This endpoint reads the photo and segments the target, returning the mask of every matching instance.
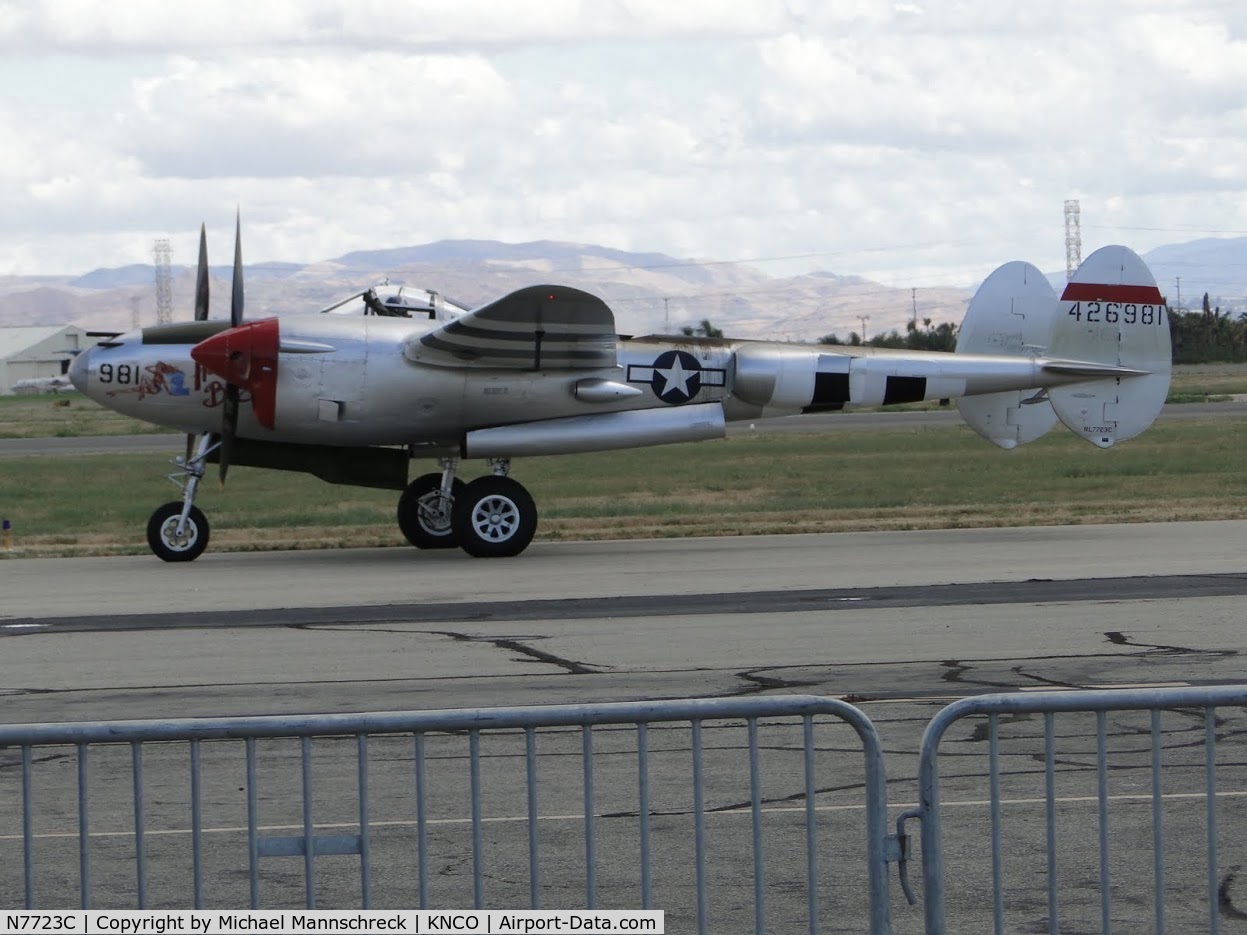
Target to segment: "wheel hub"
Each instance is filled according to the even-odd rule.
[[[181,534],[177,533],[180,517],[174,516],[168,519],[162,528],[162,536],[169,548],[178,551],[183,551],[192,546],[197,538],[197,530],[193,522],[188,518],[183,527]]]
[[[434,492],[421,499],[418,514],[420,523],[430,534],[443,535],[450,531],[451,523],[451,512],[453,501],[449,498],[443,498],[439,492]]]
[[[477,532],[482,538],[492,541],[500,541],[510,538],[519,527],[519,512],[516,506],[510,499],[499,496],[489,496],[478,503],[474,512],[474,523]]]

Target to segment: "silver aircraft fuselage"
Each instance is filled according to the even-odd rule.
[[[413,344],[430,330],[428,322],[378,317],[294,316],[279,320],[280,348],[275,369],[275,409],[271,428],[260,423],[243,395],[237,430],[239,437],[268,441],[343,446],[403,445],[458,448],[476,431],[577,417],[711,404],[721,409],[720,421],[1018,390],[1086,380],[1087,374],[1054,375],[1045,358],[910,352],[901,355],[783,343],[671,337],[619,338],[614,349],[615,366],[592,369],[484,369],[431,366],[411,359]],[[76,388],[107,407],[138,419],[193,434],[220,431],[227,382],[190,357],[197,344],[228,329],[229,323],[211,321],[144,328],[106,341],[79,354],[69,372]]]

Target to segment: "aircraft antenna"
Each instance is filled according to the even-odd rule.
[[[1067,271],[1067,281],[1071,280],[1076,270],[1081,264],[1081,253],[1080,202],[1076,199],[1064,201],[1065,244]]]
[[[170,324],[172,320],[172,300],[170,263],[171,257],[171,247],[169,239],[158,239],[154,241],[152,250],[154,259],[157,315],[157,325]]]

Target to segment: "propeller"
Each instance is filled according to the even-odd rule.
[[[271,430],[275,423],[277,363],[280,346],[279,327],[276,317],[244,323],[244,298],[240,214],[236,218],[236,230],[231,302],[231,327],[199,342],[191,351],[192,359],[225,382],[219,455],[219,477],[223,486],[233,456],[237,435],[241,390],[249,391],[256,422]],[[206,271],[206,252],[201,252],[201,265]]]

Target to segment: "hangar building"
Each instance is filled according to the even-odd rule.
[[[73,325],[54,326],[0,327],[0,395],[11,395],[16,392],[13,385],[30,380],[43,380],[62,376],[67,372],[70,362],[76,354],[87,346],[90,340],[83,329]]]

